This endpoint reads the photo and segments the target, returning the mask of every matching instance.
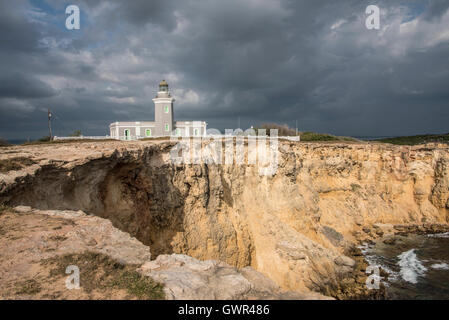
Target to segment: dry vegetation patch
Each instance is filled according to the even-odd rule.
[[[11,171],[20,170],[25,167],[35,164],[36,164],[36,162],[29,158],[23,157],[16,157],[12,158],[0,160],[0,172],[4,173],[7,172]]]
[[[140,265],[128,263],[124,261],[113,259],[105,253],[97,253],[90,244],[76,243],[74,234],[84,229],[70,219],[40,214],[36,212],[30,213],[19,212],[12,208],[0,204],[0,299],[66,299],[70,300],[125,299],[164,299],[163,286],[152,279],[142,275],[136,271]],[[66,280],[70,275],[66,273],[66,268],[71,265],[78,266],[80,273],[80,289],[71,290],[66,287]]]
[[[15,293],[21,295],[21,294],[32,295],[39,293],[42,289],[40,283],[33,279],[29,279],[27,280],[16,283],[15,288]]]
[[[100,253],[87,251],[79,254],[70,254],[59,256],[44,260],[42,264],[50,267],[50,277],[67,276],[66,271],[67,266],[72,265],[78,266],[80,273],[80,287],[84,289],[88,294],[95,290],[119,289],[123,289],[127,291],[131,298],[156,300],[157,299],[164,299],[163,286],[150,278],[142,275],[136,271],[139,265],[128,265],[113,259],[106,255]]]
[[[10,143],[9,143],[5,140],[1,138],[0,139],[0,147],[6,147],[10,146]]]

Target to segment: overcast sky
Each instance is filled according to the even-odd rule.
[[[11,139],[39,138],[47,134],[47,107],[54,111],[54,130],[56,135],[65,135],[79,128],[86,135],[104,135],[109,133],[108,124],[114,121],[154,120],[153,98],[162,79],[166,79],[175,98],[175,120],[203,120],[208,122],[208,128],[237,128],[239,117],[242,128],[267,122],[276,122],[294,127],[297,119],[299,129],[343,135],[364,136],[382,136],[449,132],[449,0],[368,1],[362,0],[307,0],[208,0],[156,1],[150,0],[114,1],[0,0],[0,137]],[[71,4],[79,5],[81,13],[81,29],[68,31],[65,27],[65,7]],[[371,3],[381,8],[380,30],[367,30],[365,9]]]

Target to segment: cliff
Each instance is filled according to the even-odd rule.
[[[142,141],[138,142],[92,142],[4,148],[0,150],[0,162],[15,159],[29,159],[18,169],[0,173],[0,201],[11,206],[24,205],[43,210],[79,210],[111,221],[113,226],[129,234],[151,248],[153,257],[175,254],[184,254],[199,260],[216,260],[241,269],[249,266],[271,279],[284,290],[296,291],[321,290],[323,285],[357,269],[356,262],[346,256],[354,245],[373,238],[396,225],[416,225],[447,224],[449,208],[449,149],[444,145],[404,147],[367,143],[302,143],[283,141],[279,143],[279,164],[274,176],[261,176],[256,165],[172,164],[169,153],[174,143],[165,141]]]

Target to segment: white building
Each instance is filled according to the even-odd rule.
[[[155,109],[155,121],[113,122],[115,123],[110,124],[110,136],[113,138],[125,140],[130,140],[151,137],[176,136],[201,136],[206,134],[207,123],[203,121],[174,121],[174,103],[175,99],[171,96],[167,82],[164,79],[159,85],[159,90],[156,96],[153,100]]]

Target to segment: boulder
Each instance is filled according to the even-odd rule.
[[[335,258],[334,263],[339,266],[344,266],[351,267],[351,268],[355,266],[355,261],[352,259],[346,256],[337,256],[339,257]]]

